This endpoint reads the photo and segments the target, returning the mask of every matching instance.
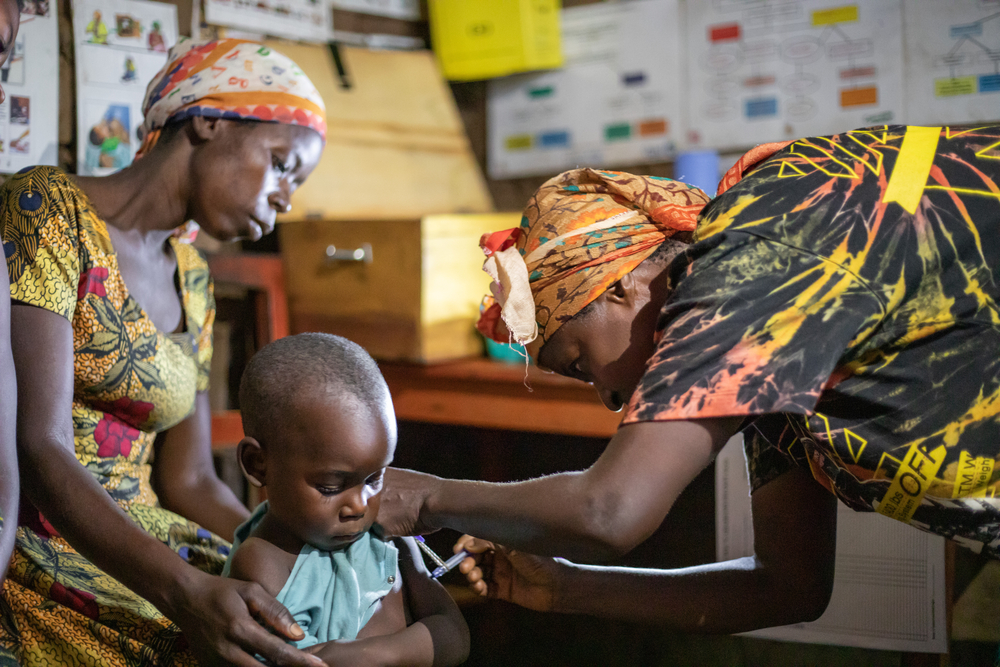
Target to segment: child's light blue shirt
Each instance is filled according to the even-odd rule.
[[[377,603],[392,590],[397,575],[398,549],[393,545],[380,539],[370,531],[343,550],[321,551],[309,545],[303,546],[295,561],[292,571],[276,599],[286,607],[306,634],[305,638],[291,643],[301,649],[320,643],[337,640],[353,640],[375,612]],[[233,554],[263,518],[269,506],[265,500],[236,531],[232,549],[221,576],[229,576]]]

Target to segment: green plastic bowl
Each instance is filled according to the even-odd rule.
[[[522,345],[515,343],[510,345],[499,343],[490,339],[485,339],[487,356],[492,359],[506,363],[511,363],[524,364],[527,353]]]

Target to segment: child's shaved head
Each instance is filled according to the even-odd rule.
[[[381,415],[389,403],[389,391],[375,361],[362,347],[344,337],[321,333],[305,333],[282,338],[265,346],[252,357],[242,377],[239,393],[240,407],[244,433],[264,443],[273,428],[279,428],[293,417],[293,403],[297,396],[304,395],[352,399],[344,402],[370,410],[372,414]]]

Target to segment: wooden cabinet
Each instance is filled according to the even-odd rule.
[[[519,225],[520,214],[431,215],[415,220],[352,221],[307,221],[279,225],[280,243],[285,264],[286,284],[293,332],[322,331],[345,336],[360,344],[378,359],[430,362],[482,355],[482,341],[474,327],[482,297],[489,293],[489,278],[481,269],[484,257],[478,245],[481,234]]]

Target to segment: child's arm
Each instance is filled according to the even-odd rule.
[[[277,596],[290,575],[295,558],[265,540],[255,537],[248,537],[232,555],[230,566],[229,578],[258,583],[270,596]]]
[[[421,554],[412,538],[402,538],[396,541],[400,546],[400,570],[402,586],[393,590],[382,602],[382,607],[352,642],[330,642],[307,649],[331,665],[443,667],[461,664],[469,656],[470,640],[468,628],[456,604],[442,586],[431,578],[423,563]],[[392,632],[393,627],[398,627],[401,614],[407,612],[406,617],[412,619],[412,624]],[[387,631],[391,634],[378,634]]]
[[[432,578],[424,563],[422,554],[412,536],[398,539],[407,547],[401,550],[401,564],[408,608],[415,622],[426,626],[433,640],[434,658],[433,667],[462,664],[467,658],[470,648],[470,636],[468,627],[457,605],[441,584]]]

